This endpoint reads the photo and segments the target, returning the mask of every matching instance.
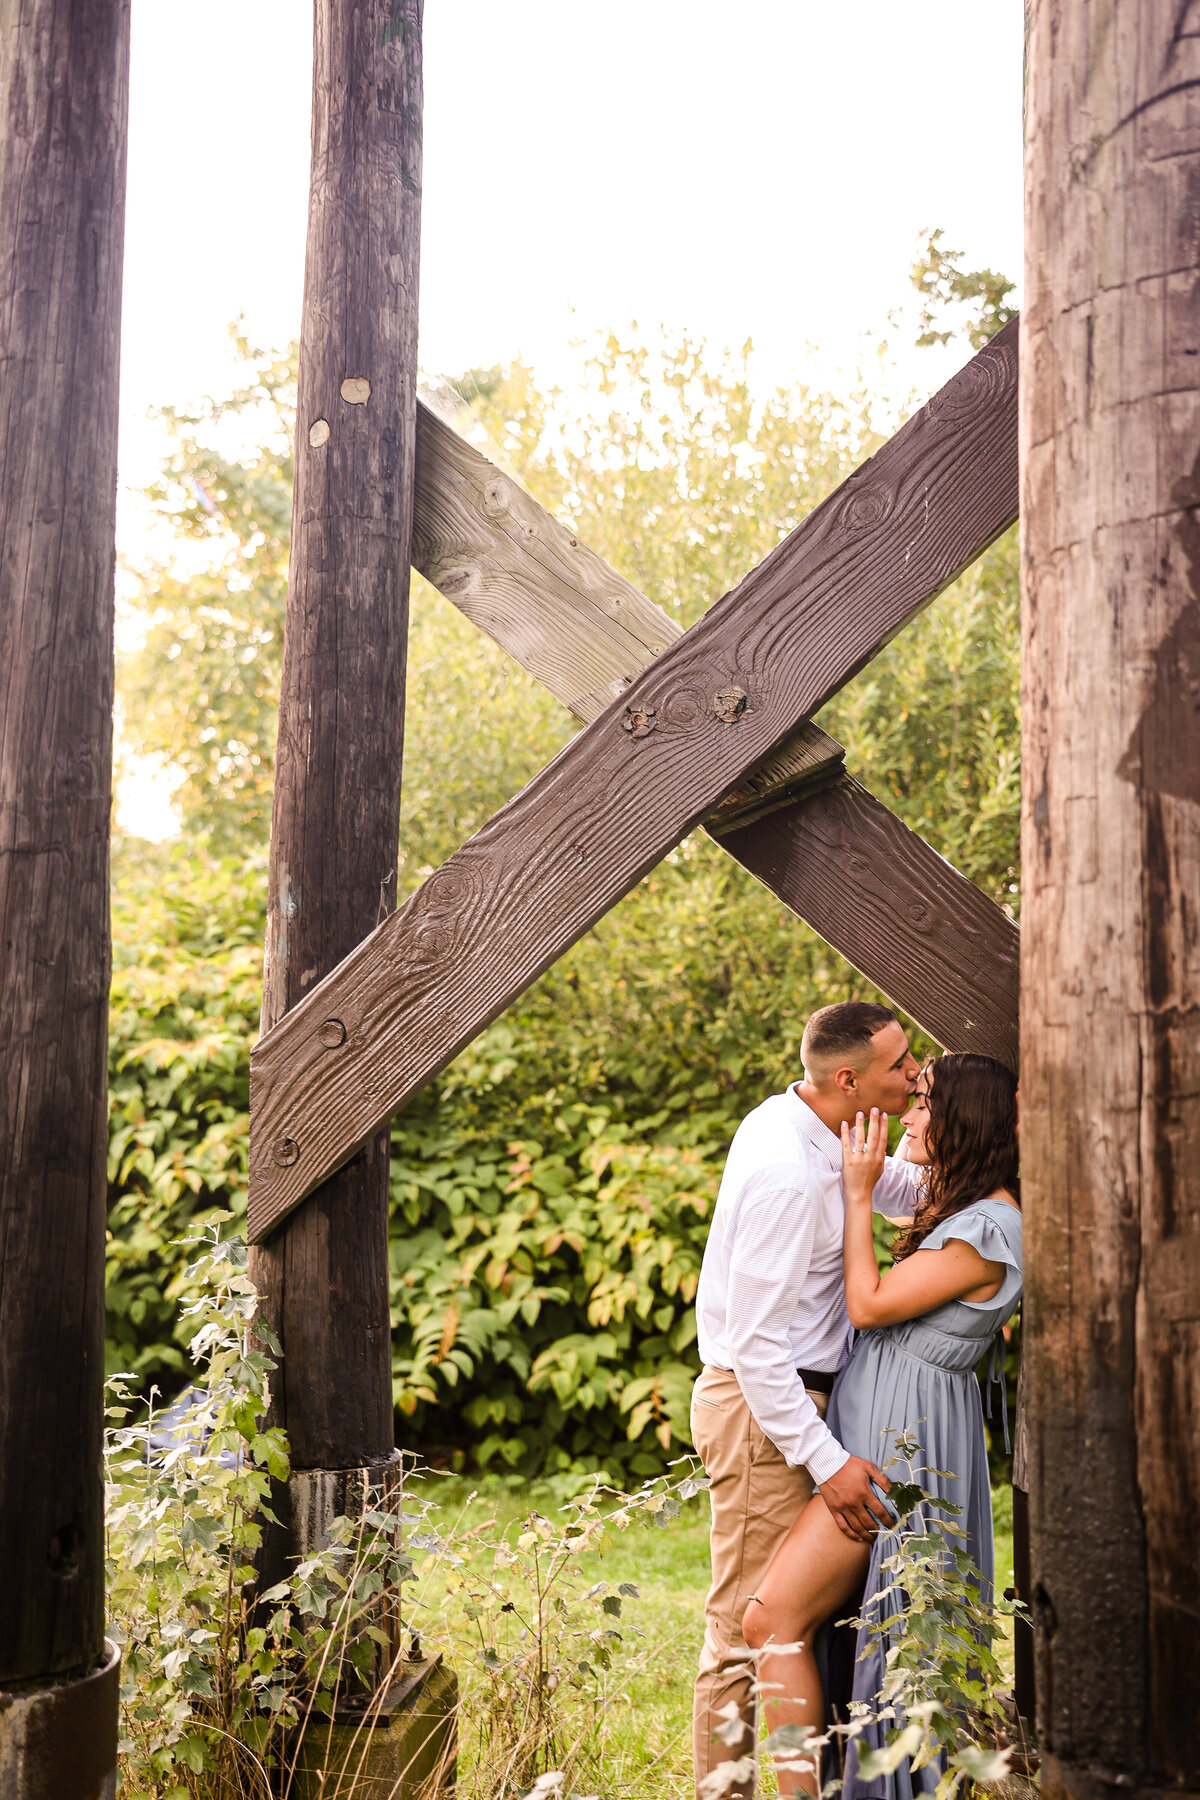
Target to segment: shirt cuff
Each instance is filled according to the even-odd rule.
[[[831,1434],[805,1465],[814,1485],[818,1487],[841,1469],[849,1459],[850,1454]]]

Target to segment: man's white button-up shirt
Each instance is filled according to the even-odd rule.
[[[817,1485],[835,1473],[849,1457],[821,1419],[796,1370],[838,1372],[847,1358],[852,1336],[845,1300],[843,1265],[844,1208],[841,1143],[791,1086],[753,1110],[738,1128],[728,1155],[704,1255],[697,1293],[698,1346],[703,1362],[734,1371],[754,1420],[792,1466],[806,1466]],[[921,1170],[897,1158],[889,1158],[873,1197],[875,1210],[895,1217],[912,1214]]]

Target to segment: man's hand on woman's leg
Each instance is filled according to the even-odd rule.
[[[881,1526],[886,1529],[892,1522],[882,1501],[874,1490],[872,1482],[886,1494],[891,1484],[883,1471],[870,1461],[851,1455],[841,1469],[821,1483],[820,1493],[830,1513],[843,1533],[854,1541],[870,1545]]]

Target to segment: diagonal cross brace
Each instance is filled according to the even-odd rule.
[[[741,582],[607,706],[561,753],[260,1042],[252,1061],[249,1235],[260,1239],[618,900],[744,777],[781,745],[1011,522],[1016,427],[1017,359],[1015,326],[1009,326]]]
[[[419,572],[583,722],[590,722],[663,652],[683,636],[683,628],[550,514],[531,495],[422,402],[418,405],[412,560]],[[838,774],[844,756],[841,745],[808,721],[742,787],[722,801],[710,820],[732,826]]]
[[[994,1055],[1017,1067],[1019,935],[1012,919],[844,772],[841,746],[809,722],[706,817],[703,824],[722,846],[946,1047]],[[418,405],[413,561],[421,573],[581,719],[591,718],[683,630],[435,413]],[[1007,468],[1012,512],[1017,510],[1018,475],[1014,457]]]

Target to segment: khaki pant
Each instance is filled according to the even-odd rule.
[[[694,1698],[693,1749],[697,1795],[704,1777],[719,1763],[752,1753],[758,1724],[751,1655],[741,1633],[743,1612],[785,1535],[815,1490],[806,1469],[790,1467],[754,1421],[734,1373],[706,1365],[694,1387],[691,1408],[692,1437],[710,1483],[712,1583],[705,1606],[706,1628]],[[749,1730],[742,1743],[728,1745],[715,1735],[722,1724],[721,1709],[733,1701]],[[823,1418],[829,1396],[808,1391]],[[729,1790],[737,1796],[753,1793],[752,1781]]]

